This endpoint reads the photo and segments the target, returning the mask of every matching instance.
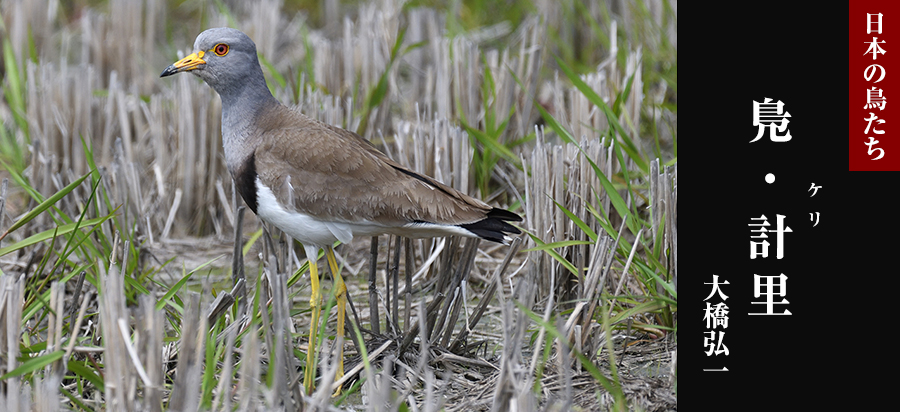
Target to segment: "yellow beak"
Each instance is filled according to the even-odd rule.
[[[165,77],[184,71],[188,71],[196,69],[206,63],[202,58],[204,55],[204,51],[200,51],[189,55],[167,67],[162,73],[160,77]]]

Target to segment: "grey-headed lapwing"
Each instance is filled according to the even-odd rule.
[[[493,207],[430,178],[412,171],[393,161],[355,133],[317,121],[279,103],[268,90],[258,59],[254,42],[244,32],[229,28],[214,28],[202,32],[194,42],[193,53],[166,68],[160,77],[188,71],[200,77],[219,94],[222,100],[222,135],[226,163],[238,191],[250,209],[264,221],[275,226],[303,244],[310,264],[312,322],[304,383],[307,393],[311,393],[315,376],[314,356],[321,301],[316,262],[317,251],[323,247],[334,278],[338,310],[337,336],[344,336],[346,288],[339,273],[332,247],[335,241],[350,242],[353,237],[392,234],[408,237],[469,236],[508,244],[510,234],[520,234],[519,230],[507,222],[523,220],[519,215]],[[337,380],[344,373],[341,359]]]

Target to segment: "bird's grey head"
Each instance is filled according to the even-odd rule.
[[[245,34],[238,30],[230,28],[213,28],[203,32],[196,38],[192,54],[167,67],[162,73],[160,77],[164,77],[185,71],[189,71],[204,80],[223,97],[242,88],[248,80],[265,82],[259,63],[254,42]]]

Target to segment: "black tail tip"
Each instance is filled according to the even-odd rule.
[[[519,222],[523,220],[521,216],[503,209],[495,208],[487,213],[485,219],[470,224],[458,225],[483,239],[504,244],[509,244],[511,240],[510,235],[517,235],[521,233],[519,229],[507,222]]]

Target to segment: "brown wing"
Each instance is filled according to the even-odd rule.
[[[393,226],[416,222],[425,222],[454,225],[471,223],[484,219],[492,207],[432,179],[408,170],[388,158],[369,143],[354,133],[319,122],[291,110],[295,121],[267,130],[255,152],[256,169],[261,182],[271,188],[282,205],[327,221],[357,222],[367,220]]]

